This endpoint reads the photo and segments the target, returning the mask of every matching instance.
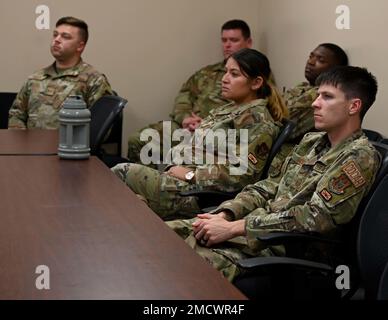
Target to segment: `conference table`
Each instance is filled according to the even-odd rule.
[[[38,143],[34,157],[32,147],[28,149],[31,154],[8,155],[17,152],[16,148],[7,147],[7,156],[2,156],[4,144],[0,133],[0,188],[1,192],[0,211],[0,299],[191,299],[237,300],[247,298],[198,255],[181,239],[95,156],[85,160],[62,160],[57,156],[39,155],[53,151],[50,146],[53,132],[47,132],[48,149]]]
[[[0,129],[0,156],[3,155],[56,155],[58,147],[58,130],[42,130],[38,129],[30,130],[4,129]]]

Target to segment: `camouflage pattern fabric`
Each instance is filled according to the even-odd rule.
[[[369,190],[380,164],[380,158],[378,153],[369,143],[367,138],[360,130],[331,149],[326,133],[307,133],[301,142],[287,159],[279,171],[273,171],[269,178],[248,186],[233,200],[222,203],[214,212],[228,211],[235,220],[246,219],[246,245],[241,248],[241,255],[260,256],[265,248],[255,237],[264,233],[275,231],[283,231],[316,232],[334,237],[338,236],[340,226],[349,222],[353,217],[361,200]],[[231,281],[237,273],[235,265],[224,268],[229,261],[235,261],[236,252],[229,253],[228,242],[221,244],[228,249],[208,248],[201,248],[200,253],[204,257],[203,251],[207,249],[206,256],[216,268],[222,270],[223,274]],[[177,221],[168,223],[176,232],[184,237],[188,234],[192,237],[190,227]],[[272,253],[276,252],[273,248],[269,248]],[[323,250],[322,255],[327,256]],[[281,250],[277,254],[281,254]]]
[[[219,63],[202,68],[189,78],[182,86],[175,100],[173,110],[170,115],[172,127],[172,130],[177,129],[182,127],[182,121],[193,112],[203,119],[208,116],[209,112],[214,108],[223,105],[229,101],[221,97],[221,80],[225,72],[225,65],[223,61]],[[128,139],[128,151],[127,156],[130,162],[135,163],[141,163],[140,158],[140,152],[143,146],[147,143],[140,140],[140,133],[147,128],[151,128],[157,130],[162,137],[162,122],[158,122],[147,126],[131,134]],[[160,148],[163,149],[162,143]]]
[[[314,116],[313,118],[314,111],[312,104],[318,96],[318,87],[312,86],[306,82],[302,82],[295,87],[286,91],[283,96],[289,111],[289,117],[296,125],[287,142],[282,145],[280,151],[275,156],[271,164],[269,171],[270,172],[278,170],[283,164],[286,158],[290,153],[294,147],[301,139],[305,134],[311,131],[315,131]]]
[[[291,140],[296,139],[300,140],[307,132],[314,131],[314,116],[313,118],[314,111],[312,105],[314,101],[318,96],[317,91],[319,87],[313,86],[306,82],[302,82],[295,87],[286,91],[283,96],[289,111],[289,118],[297,124],[290,138]]]
[[[137,163],[141,164],[140,154],[141,150],[147,143],[147,141],[141,141],[140,136],[141,132],[146,129],[153,129],[158,132],[160,137],[164,137],[163,132],[163,121],[149,125],[131,134],[128,139],[128,150],[127,157],[131,163]],[[175,122],[170,120],[171,126],[171,132],[175,132],[173,131],[181,127]],[[160,150],[163,150],[163,139],[154,142],[160,144]],[[154,164],[150,164],[146,166],[156,169],[158,167]],[[171,146],[175,145],[173,141],[171,141]],[[162,153],[160,160],[163,160]]]
[[[230,175],[231,170],[235,165],[230,162],[226,153],[226,164],[218,164],[218,150],[223,150],[219,144],[227,142],[215,139],[214,156],[214,162],[202,164],[182,164],[186,167],[191,168],[195,171],[195,182],[190,182],[179,180],[165,173],[161,174],[157,171],[141,165],[136,166],[132,165],[120,164],[112,169],[133,191],[147,199],[149,205],[154,211],[165,219],[174,217],[178,214],[190,216],[200,211],[194,197],[180,197],[179,192],[195,189],[200,190],[210,190],[233,191],[240,190],[246,185],[259,179],[270,149],[279,132],[280,123],[275,123],[266,106],[268,101],[264,99],[258,99],[240,106],[236,106],[232,103],[212,110],[207,118],[202,121],[200,128],[204,133],[207,128],[212,132],[219,129],[225,132],[229,129],[236,129],[238,134],[240,129],[246,129],[248,138],[248,159],[244,159],[247,164],[246,173],[238,175]],[[179,145],[171,149],[172,159],[175,165],[176,153],[180,154],[183,149],[188,149],[191,155],[197,151],[198,139],[205,145],[207,134],[195,136],[184,146]],[[240,138],[237,134],[237,153],[239,156]],[[204,159],[206,159],[207,148],[205,148]]]
[[[27,79],[17,96],[9,112],[9,128],[19,128],[23,129],[27,128],[56,129],[59,127],[58,113],[67,97],[71,95],[81,95],[89,107],[102,96],[114,94],[105,75],[101,74],[90,65],[82,61],[79,64],[69,69],[56,71],[55,63],[48,67],[36,72]]]
[[[193,112],[203,119],[208,116],[209,112],[216,107],[224,105],[229,101],[225,99],[221,96],[222,77],[225,73],[225,62],[219,62],[219,63],[202,68],[189,78],[182,86],[175,100],[173,110],[170,115],[171,119],[181,126],[183,120]]]

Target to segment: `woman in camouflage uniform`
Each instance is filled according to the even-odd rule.
[[[229,56],[226,65],[226,72],[222,80],[222,94],[224,98],[234,101],[210,111],[209,116],[204,119],[199,128],[200,135],[195,134],[187,144],[176,146],[170,150],[173,164],[179,164],[179,156],[183,150],[188,149],[191,156],[198,154],[198,144],[202,142],[201,152],[205,160],[208,152],[207,137],[217,131],[236,130],[237,134],[234,147],[237,151],[237,157],[245,161],[245,166],[237,167],[230,155],[231,141],[217,140],[217,144],[212,152],[215,161],[201,164],[184,161],[182,165],[170,165],[163,173],[145,166],[137,164],[120,164],[112,169],[135,193],[141,196],[153,210],[164,219],[170,219],[178,216],[193,217],[199,210],[195,197],[180,197],[179,192],[195,189],[202,190],[237,191],[246,185],[259,180],[269,152],[273,142],[278,134],[282,119],[287,116],[287,110],[283,101],[277,91],[268,80],[271,71],[267,57],[258,51],[251,49],[243,49]],[[247,135],[247,141],[243,141],[244,130]],[[218,150],[222,150],[229,150],[222,155]],[[225,161],[219,161],[223,156]]]

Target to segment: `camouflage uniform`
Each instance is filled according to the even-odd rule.
[[[213,132],[219,129],[225,132],[229,129],[236,129],[237,156],[239,154],[240,142],[239,129],[247,129],[248,138],[247,163],[246,173],[239,175],[231,175],[230,171],[234,166],[228,154],[217,153],[218,150],[227,150],[226,141],[219,141],[215,139],[218,144],[210,152],[215,154],[214,164],[186,164],[190,161],[184,161],[185,167],[192,168],[195,172],[195,182],[189,182],[174,178],[166,173],[161,174],[156,170],[141,165],[129,164],[120,164],[112,169],[133,191],[147,200],[149,206],[159,215],[164,218],[170,218],[179,213],[188,217],[200,211],[194,197],[181,197],[178,192],[192,190],[213,190],[238,191],[248,184],[257,181],[260,177],[270,149],[279,132],[280,123],[275,123],[266,106],[267,99],[258,99],[238,107],[231,103],[212,110],[207,118],[203,120],[197,132],[202,132],[202,135],[194,135],[186,145],[179,145],[171,149],[172,162],[176,163],[176,154],[181,154],[180,150],[188,148],[187,154],[194,155],[199,151],[208,151],[206,140],[207,134],[204,130],[209,129]],[[219,164],[220,156],[225,156],[227,164]],[[205,144],[206,148],[198,148],[198,142]],[[206,152],[203,156],[205,162]]]
[[[89,108],[101,96],[113,94],[111,88],[105,76],[97,71],[90,65],[82,61],[72,68],[57,71],[54,64],[36,72],[29,77],[18,94],[9,112],[9,128],[32,128],[55,129],[59,127],[58,113],[63,103],[69,95],[81,95]]]
[[[214,108],[223,105],[229,101],[221,97],[221,80],[225,72],[225,66],[224,61],[216,64],[207,66],[199,70],[184,83],[175,100],[173,112],[170,114],[172,131],[181,127],[184,118],[191,116],[192,112],[196,114],[203,119],[208,116],[209,112]],[[140,158],[140,150],[147,143],[140,140],[140,134],[144,129],[151,128],[157,130],[162,137],[162,122],[158,122],[143,128],[129,136],[128,143],[128,158],[130,162],[137,163],[141,163]]]
[[[317,86],[312,86],[306,82],[302,82],[293,88],[286,91],[283,96],[289,111],[289,118],[297,125],[290,136],[287,142],[282,145],[281,149],[272,161],[269,171],[278,170],[282,165],[288,155],[306,133],[315,130],[314,117],[313,118],[314,111],[312,104],[318,96],[317,92],[318,88]]]
[[[216,268],[220,270],[231,281],[240,271],[235,264],[237,260],[251,256],[272,255],[281,255],[282,251],[276,247],[267,248],[262,252],[263,246],[256,238],[260,234],[275,231],[317,232],[335,237],[339,235],[340,225],[348,223],[353,217],[361,200],[368,191],[373,181],[380,163],[378,153],[369,143],[367,138],[360,130],[331,149],[326,133],[311,133],[307,134],[286,160],[281,170],[272,173],[269,178],[248,186],[233,200],[222,203],[214,212],[229,211],[234,220],[245,219],[246,223],[246,237],[239,237],[223,243],[211,249],[199,246],[196,242],[191,230],[191,220],[176,220],[168,224]]]
[[[314,130],[314,116],[313,118],[314,111],[312,105],[313,101],[318,97],[318,92],[317,94],[318,86],[312,86],[306,82],[302,82],[295,87],[286,91],[283,97],[286,102],[289,112],[289,118],[297,124],[290,138],[292,139],[299,138],[298,142],[306,133]]]

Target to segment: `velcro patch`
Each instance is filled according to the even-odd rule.
[[[266,159],[268,155],[269,151],[269,149],[266,143],[263,143],[256,147],[256,152],[258,157],[262,159]]]
[[[249,161],[253,164],[256,165],[258,162],[257,158],[252,154],[254,153],[249,153],[248,156]]]
[[[347,175],[343,174],[342,173],[339,177],[333,178],[330,180],[328,186],[329,190],[338,195],[339,195],[343,194],[345,189],[349,187],[351,185],[351,181],[349,179]]]
[[[332,194],[326,189],[322,189],[324,190],[320,191],[320,195],[327,201],[330,201],[332,197]]]
[[[356,188],[358,188],[365,184],[366,182],[365,178],[363,176],[354,160],[351,160],[347,162],[342,166],[342,169],[353,184]]]

